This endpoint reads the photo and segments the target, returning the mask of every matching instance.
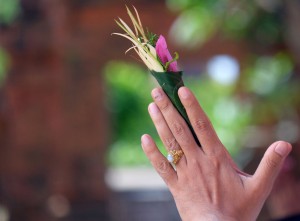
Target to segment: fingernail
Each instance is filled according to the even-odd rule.
[[[152,91],[152,95],[155,100],[160,101],[162,98],[163,97],[162,94],[159,89],[155,89]]]
[[[148,109],[151,114],[156,114],[160,111],[159,110],[155,103],[152,103],[150,104]]]
[[[287,155],[291,148],[291,146],[284,142],[278,142],[278,143],[275,148],[275,152],[279,154],[280,156],[285,157]]]
[[[190,96],[190,92],[187,88],[183,87],[182,86],[179,90],[179,93],[181,94],[179,94],[181,98],[186,99]]]
[[[145,134],[141,137],[142,147],[144,145],[148,145],[150,142],[150,138]]]

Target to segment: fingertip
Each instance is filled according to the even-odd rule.
[[[151,139],[150,135],[146,134],[144,134],[143,136],[142,134],[141,141],[143,147],[144,147],[150,144],[151,140]]]
[[[187,87],[183,86],[181,87],[180,87],[178,91],[178,96],[179,94],[180,98],[186,99],[190,97],[191,96],[191,92]]]
[[[277,141],[275,144],[274,150],[278,155],[282,157],[286,157],[291,151],[292,149],[292,145],[290,143],[283,141]]]
[[[157,106],[153,101],[152,104],[151,102],[148,106],[148,109],[149,113],[154,115],[160,112],[159,111],[159,110]]]
[[[182,86],[178,89],[178,93],[182,93],[180,91],[188,89],[186,86]]]
[[[154,88],[151,93],[151,95],[154,100],[159,101],[161,100],[163,96],[163,92],[161,88]]]

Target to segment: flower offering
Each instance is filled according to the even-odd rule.
[[[184,119],[188,125],[195,139],[200,147],[200,143],[196,136],[189,120],[186,112],[179,98],[178,93],[178,89],[184,85],[182,78],[183,71],[179,70],[177,61],[179,57],[178,53],[175,52],[173,57],[168,49],[166,40],[164,36],[155,34],[149,31],[145,31],[139,16],[138,12],[134,6],[134,14],[127,6],[126,9],[132,23],[133,27],[129,27],[120,17],[116,22],[120,28],[125,32],[123,33],[113,33],[113,34],[121,36],[131,41],[132,45],[126,52],[126,53],[131,50],[135,51],[154,77],[165,92],[173,104]]]

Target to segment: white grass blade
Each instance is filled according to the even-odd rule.
[[[138,13],[137,9],[133,6],[133,7],[135,11],[136,15],[139,25],[141,34],[145,40],[147,43],[148,41],[148,39],[143,28],[143,26]]]
[[[113,34],[121,36],[125,38],[126,38],[131,41],[134,45],[134,46],[130,48],[133,48],[145,63],[146,61],[148,69],[150,66],[152,70],[154,66],[155,69],[160,69],[156,66],[160,65],[161,67],[160,63],[159,63],[148,49],[140,43],[135,41],[131,38],[128,36],[124,34],[117,33],[113,33]],[[139,49],[136,49],[137,48]]]
[[[112,33],[112,34],[121,36],[129,40],[135,45],[138,47],[143,47],[140,42],[136,41],[129,36],[124,34],[118,33]]]
[[[157,55],[156,50],[152,45],[148,44],[147,45],[146,47],[148,47],[150,52],[153,56],[155,58],[157,58]]]
[[[150,62],[141,54],[140,53],[135,47],[134,49],[138,55],[142,60],[145,65],[146,65],[149,70],[153,70],[153,68]]]
[[[116,19],[116,23],[121,27],[122,30],[126,32],[124,34],[120,33],[113,33],[111,34],[118,35],[127,39],[133,43],[133,46],[126,50],[125,54],[126,53],[131,50],[134,49],[135,51],[149,69],[152,70],[159,72],[163,72],[164,71],[164,67],[157,58],[156,50],[155,49],[152,45],[148,44],[148,40],[144,31],[138,12],[134,6],[135,16],[132,13],[126,5],[127,11],[127,12],[130,18],[134,28],[134,32],[120,17],[118,22]]]
[[[142,27],[142,25],[141,27],[139,21],[138,23],[134,16],[131,12],[127,6],[127,11],[132,22],[135,28],[137,28],[140,33],[142,36],[145,42],[149,41],[148,40],[146,36]],[[138,16],[138,20],[140,20],[139,18]]]
[[[136,37],[131,28],[120,18],[119,19],[125,29],[126,32],[131,36],[132,36]]]
[[[139,51],[139,54],[140,56],[145,58],[150,64],[152,68],[152,70],[159,71],[163,71],[163,68],[159,61],[153,57],[153,55],[151,53],[139,48],[138,47]]]
[[[151,59],[151,57],[146,56],[143,50],[138,51],[135,47],[136,54],[137,53],[148,68],[148,69],[153,70],[157,72],[163,72],[163,67],[158,63],[154,60]]]

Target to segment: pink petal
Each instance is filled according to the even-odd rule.
[[[157,55],[163,64],[165,64],[169,61],[172,60],[172,57],[167,47],[167,44],[165,39],[161,34],[160,36],[156,43],[156,51]],[[168,71],[174,72],[178,72],[177,61],[173,61],[170,65],[169,64]]]

